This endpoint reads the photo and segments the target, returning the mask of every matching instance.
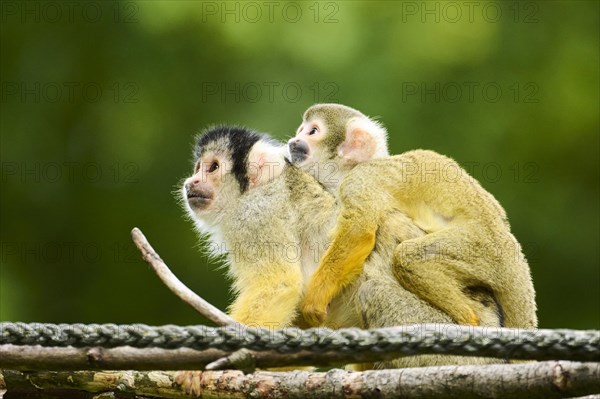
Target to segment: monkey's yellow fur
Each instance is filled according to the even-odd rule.
[[[265,262],[260,264],[260,276],[256,275],[258,267],[252,268],[238,268],[235,284],[239,291],[239,296],[229,309],[231,317],[248,325],[257,327],[278,328],[292,325],[296,314],[289,309],[297,309],[304,287],[304,280],[300,268],[286,268],[279,264],[272,264]],[[269,288],[268,294],[264,288]]]

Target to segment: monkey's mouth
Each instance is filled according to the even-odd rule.
[[[203,209],[207,207],[210,203],[213,197],[209,193],[205,193],[194,190],[191,190],[186,193],[187,200],[190,207],[199,209]]]

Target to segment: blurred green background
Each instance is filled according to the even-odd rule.
[[[206,322],[165,288],[140,259],[128,236],[132,227],[139,226],[175,273],[191,288],[223,309],[231,301],[223,271],[207,260],[173,193],[190,171],[192,135],[209,124],[221,122],[249,125],[285,140],[295,131],[303,111],[314,102],[338,101],[378,117],[388,128],[393,153],[416,148],[433,149],[456,158],[503,204],[530,263],[538,296],[541,327],[600,328],[599,203],[599,3],[595,1],[507,2],[399,2],[388,1],[292,2],[111,2],[2,2],[1,6],[1,216],[0,319],[4,321],[151,323],[188,324]]]

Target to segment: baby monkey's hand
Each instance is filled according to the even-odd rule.
[[[319,278],[318,271],[311,279],[308,285],[306,293],[303,301],[301,310],[304,318],[310,326],[317,327],[323,324],[327,316],[329,305],[335,293],[335,286],[323,282],[322,278]]]

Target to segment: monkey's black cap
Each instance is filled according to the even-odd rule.
[[[208,150],[215,150],[225,152],[230,155],[232,163],[231,171],[238,182],[240,189],[242,193],[247,190],[249,185],[247,164],[250,151],[254,145],[261,140],[267,140],[271,141],[272,139],[266,135],[245,127],[239,126],[220,125],[206,128],[198,135],[194,151],[195,162]]]

